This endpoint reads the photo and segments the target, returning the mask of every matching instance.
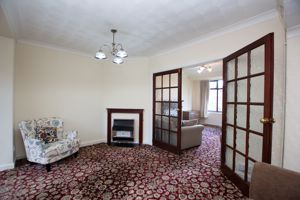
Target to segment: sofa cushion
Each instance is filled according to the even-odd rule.
[[[54,127],[36,127],[36,139],[42,140],[45,143],[50,143],[58,141],[57,134],[57,129]]]
[[[198,124],[198,119],[194,119],[190,120],[182,120],[182,126],[193,126]]]

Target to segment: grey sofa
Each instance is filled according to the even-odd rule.
[[[181,129],[181,150],[186,149],[197,146],[200,146],[202,142],[202,132],[204,128],[204,126],[199,124],[195,125],[189,126],[183,126]]]
[[[257,162],[254,166],[252,177],[250,185],[250,189],[249,193],[250,195],[250,199],[259,200],[300,200],[300,173],[285,169],[270,165],[265,163]]]

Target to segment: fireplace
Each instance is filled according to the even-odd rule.
[[[113,142],[133,142],[134,140],[134,120],[132,119],[114,119],[113,121],[112,134],[112,138]]]
[[[143,144],[143,109],[139,109],[121,108],[107,108],[107,144],[110,145],[115,142],[112,141],[113,137],[114,136],[112,132],[114,131],[113,129],[112,122],[113,122],[112,118],[112,114],[116,113],[127,114],[138,114],[138,144],[141,145]],[[116,135],[118,136],[128,136],[128,132],[119,132],[120,133]],[[134,144],[134,140],[133,129],[132,131],[132,135],[133,141],[129,141],[133,144]],[[135,121],[131,122],[133,127],[134,122]],[[118,124],[123,123],[119,121],[121,123],[116,123]]]

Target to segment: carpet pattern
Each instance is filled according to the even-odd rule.
[[[81,148],[77,158],[71,157],[53,164],[51,172],[47,173],[45,167],[40,165],[32,165],[26,164],[15,169],[0,172],[0,199],[62,199],[66,200],[71,199],[81,199],[85,200],[92,199],[159,199],[164,200],[171,199],[198,199],[202,200],[211,199],[215,200],[236,199],[245,199],[240,191],[234,186],[232,182],[226,179],[219,170],[220,160],[220,130],[209,128],[205,128],[203,132],[203,141],[201,146],[184,151],[182,155],[176,155],[149,145],[131,148],[121,147],[115,147],[102,144]]]

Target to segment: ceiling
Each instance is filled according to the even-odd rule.
[[[185,1],[171,0],[152,1],[146,0],[111,0],[107,1],[93,0],[47,0],[0,0],[0,4],[11,30],[13,36],[17,39],[31,41],[39,43],[46,44],[93,55],[103,43],[110,43],[112,39],[110,29],[115,28],[119,30],[116,36],[116,41],[122,43],[124,48],[128,51],[129,56],[150,56],[179,46],[202,36],[268,11],[276,9],[277,5],[277,0],[189,0]]]
[[[190,80],[209,80],[222,78],[223,66],[223,62],[221,61],[214,61],[216,62],[207,63],[200,66],[210,66],[212,69],[211,73],[206,70],[202,71],[200,74],[196,71],[198,70],[200,65],[198,66],[194,66],[183,68],[183,76],[187,76]]]

